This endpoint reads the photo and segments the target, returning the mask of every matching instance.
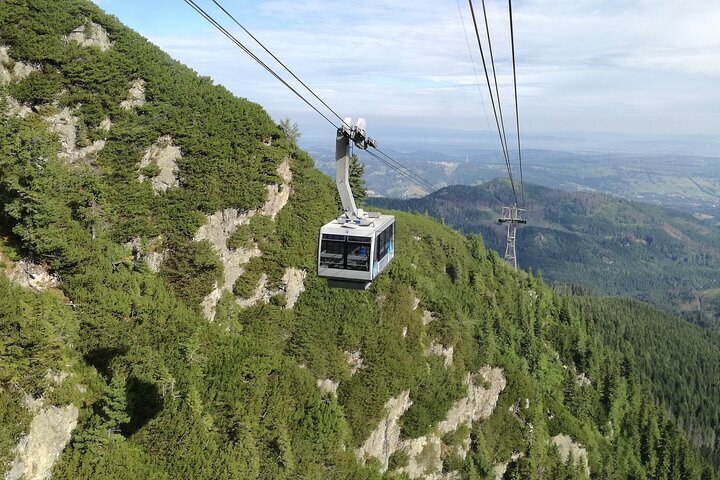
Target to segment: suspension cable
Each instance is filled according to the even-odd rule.
[[[486,124],[488,132],[491,132],[491,127],[482,89],[476,66],[476,62],[472,52],[472,48],[470,42],[463,15],[462,9],[460,4],[460,0],[456,0],[459,15],[465,38],[469,56],[470,58],[475,80],[483,109]],[[497,141],[493,135],[491,135],[494,145],[497,146]]]
[[[303,101],[337,130],[338,126],[295,89],[290,85],[264,62],[254,54],[215,19],[192,0],[183,0],[198,13],[240,48]],[[387,160],[367,150],[368,153],[415,184],[427,193],[431,193],[436,190],[433,184],[387,154],[375,148],[381,155],[385,156]],[[345,124],[344,120],[318,96],[266,47],[244,27],[220,4],[215,0],[211,0],[224,12],[284,68],[316,98],[324,106]]]
[[[427,193],[432,193],[437,190],[431,185],[429,187],[422,183],[417,181],[405,171],[400,169],[391,163],[380,156],[376,154],[370,150],[363,150],[373,157],[388,167],[394,170],[399,174],[405,177],[420,188]]]
[[[214,26],[229,39],[239,47],[265,69],[274,77],[293,92],[297,96],[323,118],[337,129],[337,125],[321,112],[302,95],[290,85],[264,62],[260,58],[255,55],[212,17],[200,7],[192,0],[183,0],[204,18]]]
[[[216,0],[212,0],[215,5],[219,8],[237,25],[249,36],[267,53],[291,75],[296,80],[322,104],[326,108],[336,117],[340,120],[341,123],[345,124],[349,127],[345,122],[344,118],[341,117],[321,98],[304,82],[291,70],[258,39],[249,31],[227,10]]]
[[[414,183],[419,186],[424,185],[424,189],[429,193],[433,193],[436,189],[430,181],[416,173],[404,165],[402,163],[376,147],[373,147],[378,153],[394,164],[405,170],[416,180]]]
[[[517,206],[517,195],[512,177],[512,172],[509,159],[509,156],[506,145],[503,144],[503,138],[497,109],[492,91],[487,65],[482,46],[478,27],[473,7],[472,0],[468,0],[471,12],[473,23],[480,52],[487,84],[493,109],[498,134],[503,148],[503,152],[513,193],[515,199],[515,203]]]
[[[515,104],[516,130],[517,134],[518,153],[519,165],[521,198],[523,207],[525,207],[525,200],[523,176],[522,161],[520,138],[519,113],[518,94],[517,84],[515,51],[514,32],[513,23],[512,0],[508,0],[511,46],[512,55],[513,77]]]
[[[503,113],[502,110],[502,103],[500,97],[493,51],[489,27],[489,25],[485,0],[481,0],[488,46],[490,57],[496,95],[501,128],[502,128],[502,137],[508,157],[508,162],[510,157],[510,153],[507,139]],[[510,177],[512,182],[512,169],[511,171],[512,164],[509,165],[510,171]]]

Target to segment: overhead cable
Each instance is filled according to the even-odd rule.
[[[397,160],[390,156],[386,153],[376,147],[372,147],[376,150],[384,157],[391,162],[397,165],[401,168],[408,171],[413,178],[417,180],[415,183],[419,185],[419,184],[423,184],[428,188],[424,188],[430,193],[436,190],[434,186],[430,181],[414,172]],[[429,188],[429,190],[426,189]]]
[[[483,109],[485,119],[488,132],[490,132],[491,128],[486,106],[482,92],[482,88],[480,84],[480,80],[477,71],[475,58],[472,52],[472,48],[470,42],[463,15],[462,6],[461,8],[460,0],[456,0],[461,23],[463,30],[474,75],[475,80]],[[495,137],[491,135],[495,144]]]
[[[515,51],[513,20],[512,9],[512,0],[508,0],[511,43],[512,58],[514,91],[515,101],[515,112],[517,137],[518,153],[520,177],[520,185],[522,204],[525,208],[525,201],[522,162],[520,138],[519,115],[518,93],[517,86]]]
[[[200,7],[192,0],[183,0],[228,38],[264,68],[274,77],[293,92],[297,96],[323,118],[337,129],[337,125],[332,121],[294,88],[281,77],[264,62],[260,58],[255,55],[211,16]]]
[[[208,13],[192,0],[183,0],[240,48],[303,101],[337,130],[338,126],[264,62],[252,52]],[[367,150],[369,154],[400,174],[425,191],[430,193],[436,190],[430,182],[417,174],[403,164],[376,148],[387,160],[382,158]],[[328,110],[345,124],[344,120],[307,85],[254,36],[217,1],[212,0],[215,4],[269,54],[277,62],[320,102]]]
[[[345,120],[339,115],[305,83],[276,56],[257,38],[249,31],[229,12],[216,0],[212,0],[215,5],[219,8],[237,25],[249,36],[267,53],[279,64],[326,108],[336,117],[340,120],[341,123],[345,123]]]
[[[503,143],[503,137],[497,109],[492,91],[492,89],[486,62],[483,50],[473,5],[472,0],[468,0],[471,12],[473,23],[480,52],[489,93],[493,109],[497,129],[500,141],[503,147],[503,152],[508,173],[516,205],[518,204],[517,195],[512,176],[512,171],[509,158],[509,154],[507,150],[507,146]]]
[[[502,103],[500,97],[493,51],[486,6],[485,4],[485,0],[481,0],[482,6],[488,46],[490,56],[496,96],[501,128],[502,130],[502,137],[508,156],[508,162],[510,158],[510,153],[507,139],[503,113],[502,110]],[[512,182],[512,174],[511,177]]]
[[[399,174],[406,177],[410,181],[415,184],[420,188],[427,193],[433,193],[436,189],[432,185],[428,186],[422,183],[415,180],[409,174],[402,170],[397,167],[382,157],[374,153],[370,150],[365,150],[368,154],[390,168],[395,170]]]

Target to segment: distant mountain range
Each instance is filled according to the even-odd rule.
[[[619,148],[615,151],[599,150],[590,144],[585,148],[578,144],[562,146],[523,149],[523,166],[524,180],[535,184],[571,191],[587,191],[611,194],[624,198],[672,208],[696,215],[700,219],[720,220],[720,160],[709,152],[700,155],[690,153],[701,151],[687,146],[685,153],[659,142],[653,149],[646,143],[639,143],[633,148],[627,144],[610,143],[606,148]],[[431,135],[412,144],[383,144],[384,151],[438,188],[456,184],[477,185],[507,174],[500,152],[490,144],[476,145],[479,140],[459,135],[443,139]],[[365,162],[368,187],[377,196],[404,198],[418,198],[428,193],[368,155],[360,153],[361,160]],[[305,146],[316,160],[319,168],[329,175],[334,176],[334,144],[331,140],[315,143],[309,140]],[[516,152],[511,152],[514,172],[518,175]]]
[[[666,309],[684,312],[700,323],[715,323],[720,314],[720,228],[682,212],[596,193],[562,191],[526,183],[524,191],[528,207],[528,224],[518,228],[517,255],[521,268],[542,272],[544,278],[552,282],[579,285],[597,293],[630,296],[647,301]],[[402,200],[376,197],[368,201],[372,206],[425,213],[467,233],[481,233],[487,246],[504,254],[506,231],[497,221],[501,206],[512,204],[512,193],[508,182],[496,180],[479,186],[453,186],[445,188],[423,198]]]

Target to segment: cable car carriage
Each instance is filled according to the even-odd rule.
[[[359,119],[356,127],[350,127],[351,120],[347,117],[343,126],[338,129],[336,143],[336,182],[344,211],[343,215],[323,226],[320,231],[318,250],[318,276],[327,278],[330,287],[338,288],[367,289],[379,274],[383,272],[394,258],[395,248],[395,216],[363,211],[356,206],[349,183],[350,141],[360,148],[365,149],[369,146],[375,146],[374,141],[365,135],[365,119]]]

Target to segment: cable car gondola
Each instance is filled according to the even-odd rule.
[[[344,124],[337,130],[336,147],[336,183],[341,200],[344,214],[321,227],[318,248],[318,276],[327,278],[329,286],[336,288],[367,289],[379,274],[386,269],[394,257],[395,249],[395,216],[365,211],[356,207],[349,182],[350,140],[359,148],[375,147],[375,142],[366,136],[364,119],[359,119],[356,127],[351,127],[351,119],[346,118]]]

